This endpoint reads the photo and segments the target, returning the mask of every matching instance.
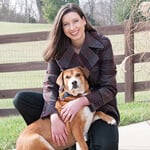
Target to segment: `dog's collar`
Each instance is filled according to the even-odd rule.
[[[91,92],[88,91],[83,94],[79,94],[76,96],[72,96],[74,95],[67,93],[69,92],[63,92],[59,95],[60,97],[59,96],[60,100],[63,100],[68,97],[72,97],[76,98],[87,95],[87,94]]]
[[[64,98],[71,96],[74,96],[72,95],[67,92],[65,92],[62,97],[62,99],[66,99]]]
[[[72,96],[74,95],[67,93],[69,92],[64,92],[60,97],[61,100],[63,100],[67,98],[67,97],[71,97],[76,98],[83,95],[80,94],[76,96]]]

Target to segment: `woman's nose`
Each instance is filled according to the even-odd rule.
[[[70,24],[70,28],[72,31],[75,27],[75,25],[74,24]]]

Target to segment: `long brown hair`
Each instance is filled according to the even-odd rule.
[[[66,14],[70,12],[74,12],[78,13],[81,18],[83,18],[84,17],[86,22],[85,29],[86,30],[91,31],[95,31],[95,30],[92,26],[88,21],[86,18],[86,17],[81,9],[77,4],[71,3],[67,3],[67,4],[62,7],[61,7],[56,16],[54,21],[52,30],[50,34],[50,39],[48,47],[45,50],[43,54],[43,57],[45,61],[49,61],[51,59],[59,59],[61,57],[65,50],[66,42],[70,39],[64,34],[62,24],[62,17]]]

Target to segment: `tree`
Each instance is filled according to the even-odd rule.
[[[38,14],[36,13],[35,4],[35,0],[22,0],[24,1],[18,0],[13,1],[11,0],[0,0],[0,19],[1,21],[18,22],[25,22],[36,23],[37,21],[36,19],[38,18]]]
[[[83,2],[79,5],[82,7],[85,14],[88,19],[91,23],[93,25],[110,25],[115,24],[115,20],[113,12],[114,4],[114,0],[87,0],[85,1],[81,1]]]
[[[15,22],[25,22],[25,17],[23,15],[19,14],[16,13],[16,5],[13,6],[15,7],[12,6],[10,0],[0,0],[0,21],[4,21]]]
[[[86,9],[85,13],[88,19],[91,23],[91,24],[95,25],[94,12],[94,10],[96,6],[96,0],[88,0],[85,4],[85,6],[88,6],[83,8],[85,8],[84,11]]]
[[[141,13],[140,13],[138,8],[141,2],[146,1],[150,1],[150,0],[115,0],[115,7],[114,12],[116,16],[116,20],[117,18],[118,22],[121,22],[127,19],[129,19],[129,18],[131,14],[134,15],[134,20],[137,21],[139,20],[139,17],[141,17]]]
[[[74,3],[79,4],[79,0],[42,0],[43,6],[43,10],[44,16],[49,22],[53,22],[54,19],[56,15],[58,10],[59,10],[61,6],[67,3]]]
[[[42,8],[43,4],[42,0],[36,0],[36,3],[39,15],[39,22],[41,23],[45,22],[45,20],[43,14]]]

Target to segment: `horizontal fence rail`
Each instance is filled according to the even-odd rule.
[[[25,42],[38,41],[46,40],[48,38],[49,32],[47,31],[41,31],[43,32],[38,32],[24,33],[16,34],[4,35],[0,35],[0,44],[13,43]]]
[[[118,92],[125,92],[126,98],[125,101],[128,102],[133,101],[133,93],[131,92],[145,91],[150,90],[150,81],[146,81],[136,82],[133,81],[132,76],[134,73],[133,74],[130,72],[134,72],[133,68],[132,67],[135,63],[139,63],[150,62],[150,52],[137,53],[137,54],[131,53],[133,54],[129,53],[128,52],[134,43],[134,36],[131,36],[131,42],[128,48],[128,45],[125,46],[125,54],[123,55],[114,55],[114,60],[117,66],[118,65],[123,65],[127,66],[126,75],[125,79],[126,78],[127,78],[125,83],[119,83],[117,84]],[[22,33],[21,34],[1,35],[0,36],[0,44],[13,43],[25,42],[36,41],[40,41],[47,40],[49,35],[49,31],[45,31],[43,32]],[[38,61],[34,62],[30,62],[10,63],[0,64],[0,73],[18,72],[29,71],[42,70],[46,70],[47,65],[48,64],[43,61]],[[124,34],[126,37],[126,32],[128,32],[129,28],[127,27],[127,23],[126,23],[122,25],[108,26],[103,27],[95,26],[95,28],[97,31],[107,35]],[[0,90],[0,99],[12,98],[18,91],[27,90],[31,90],[35,91],[42,92],[42,87],[40,88],[29,88],[31,87],[24,89],[8,89]],[[14,114],[18,114],[18,113],[15,109],[11,108],[2,108],[4,109],[0,109],[0,116],[8,116]],[[146,26],[139,31],[148,31],[150,30],[150,26]],[[130,90],[134,89],[130,92],[129,93],[128,89],[128,85]],[[126,100],[126,99],[131,99],[130,101]],[[138,30],[135,32],[139,32]],[[134,33],[130,33],[131,35]]]
[[[31,62],[27,63],[23,63],[7,64],[0,64],[0,72],[9,72],[26,71],[30,71],[41,70],[45,70],[47,64],[44,62]],[[42,88],[29,88],[27,89],[22,89],[0,90],[0,98],[11,98],[16,94],[18,90],[33,90],[37,91],[42,92]],[[128,57],[127,59],[131,59],[129,58],[133,57],[134,63],[147,62],[149,62],[150,60],[149,61],[150,56],[150,52],[145,52],[147,53],[142,53],[133,55]],[[134,83],[134,87],[135,91],[145,91],[150,89],[150,81],[146,81],[141,82]],[[124,83],[119,83],[117,84],[118,88],[118,92],[124,92]],[[124,57],[121,56],[122,59],[123,58],[121,62],[123,61]],[[118,59],[120,62],[120,58]],[[117,57],[117,56],[115,57],[116,59]],[[119,58],[120,56],[118,56]]]
[[[0,64],[0,73],[8,72],[12,72],[27,71],[44,70],[46,69],[46,65],[47,65],[45,62],[41,61],[37,62],[26,62],[18,63],[14,63]]]

